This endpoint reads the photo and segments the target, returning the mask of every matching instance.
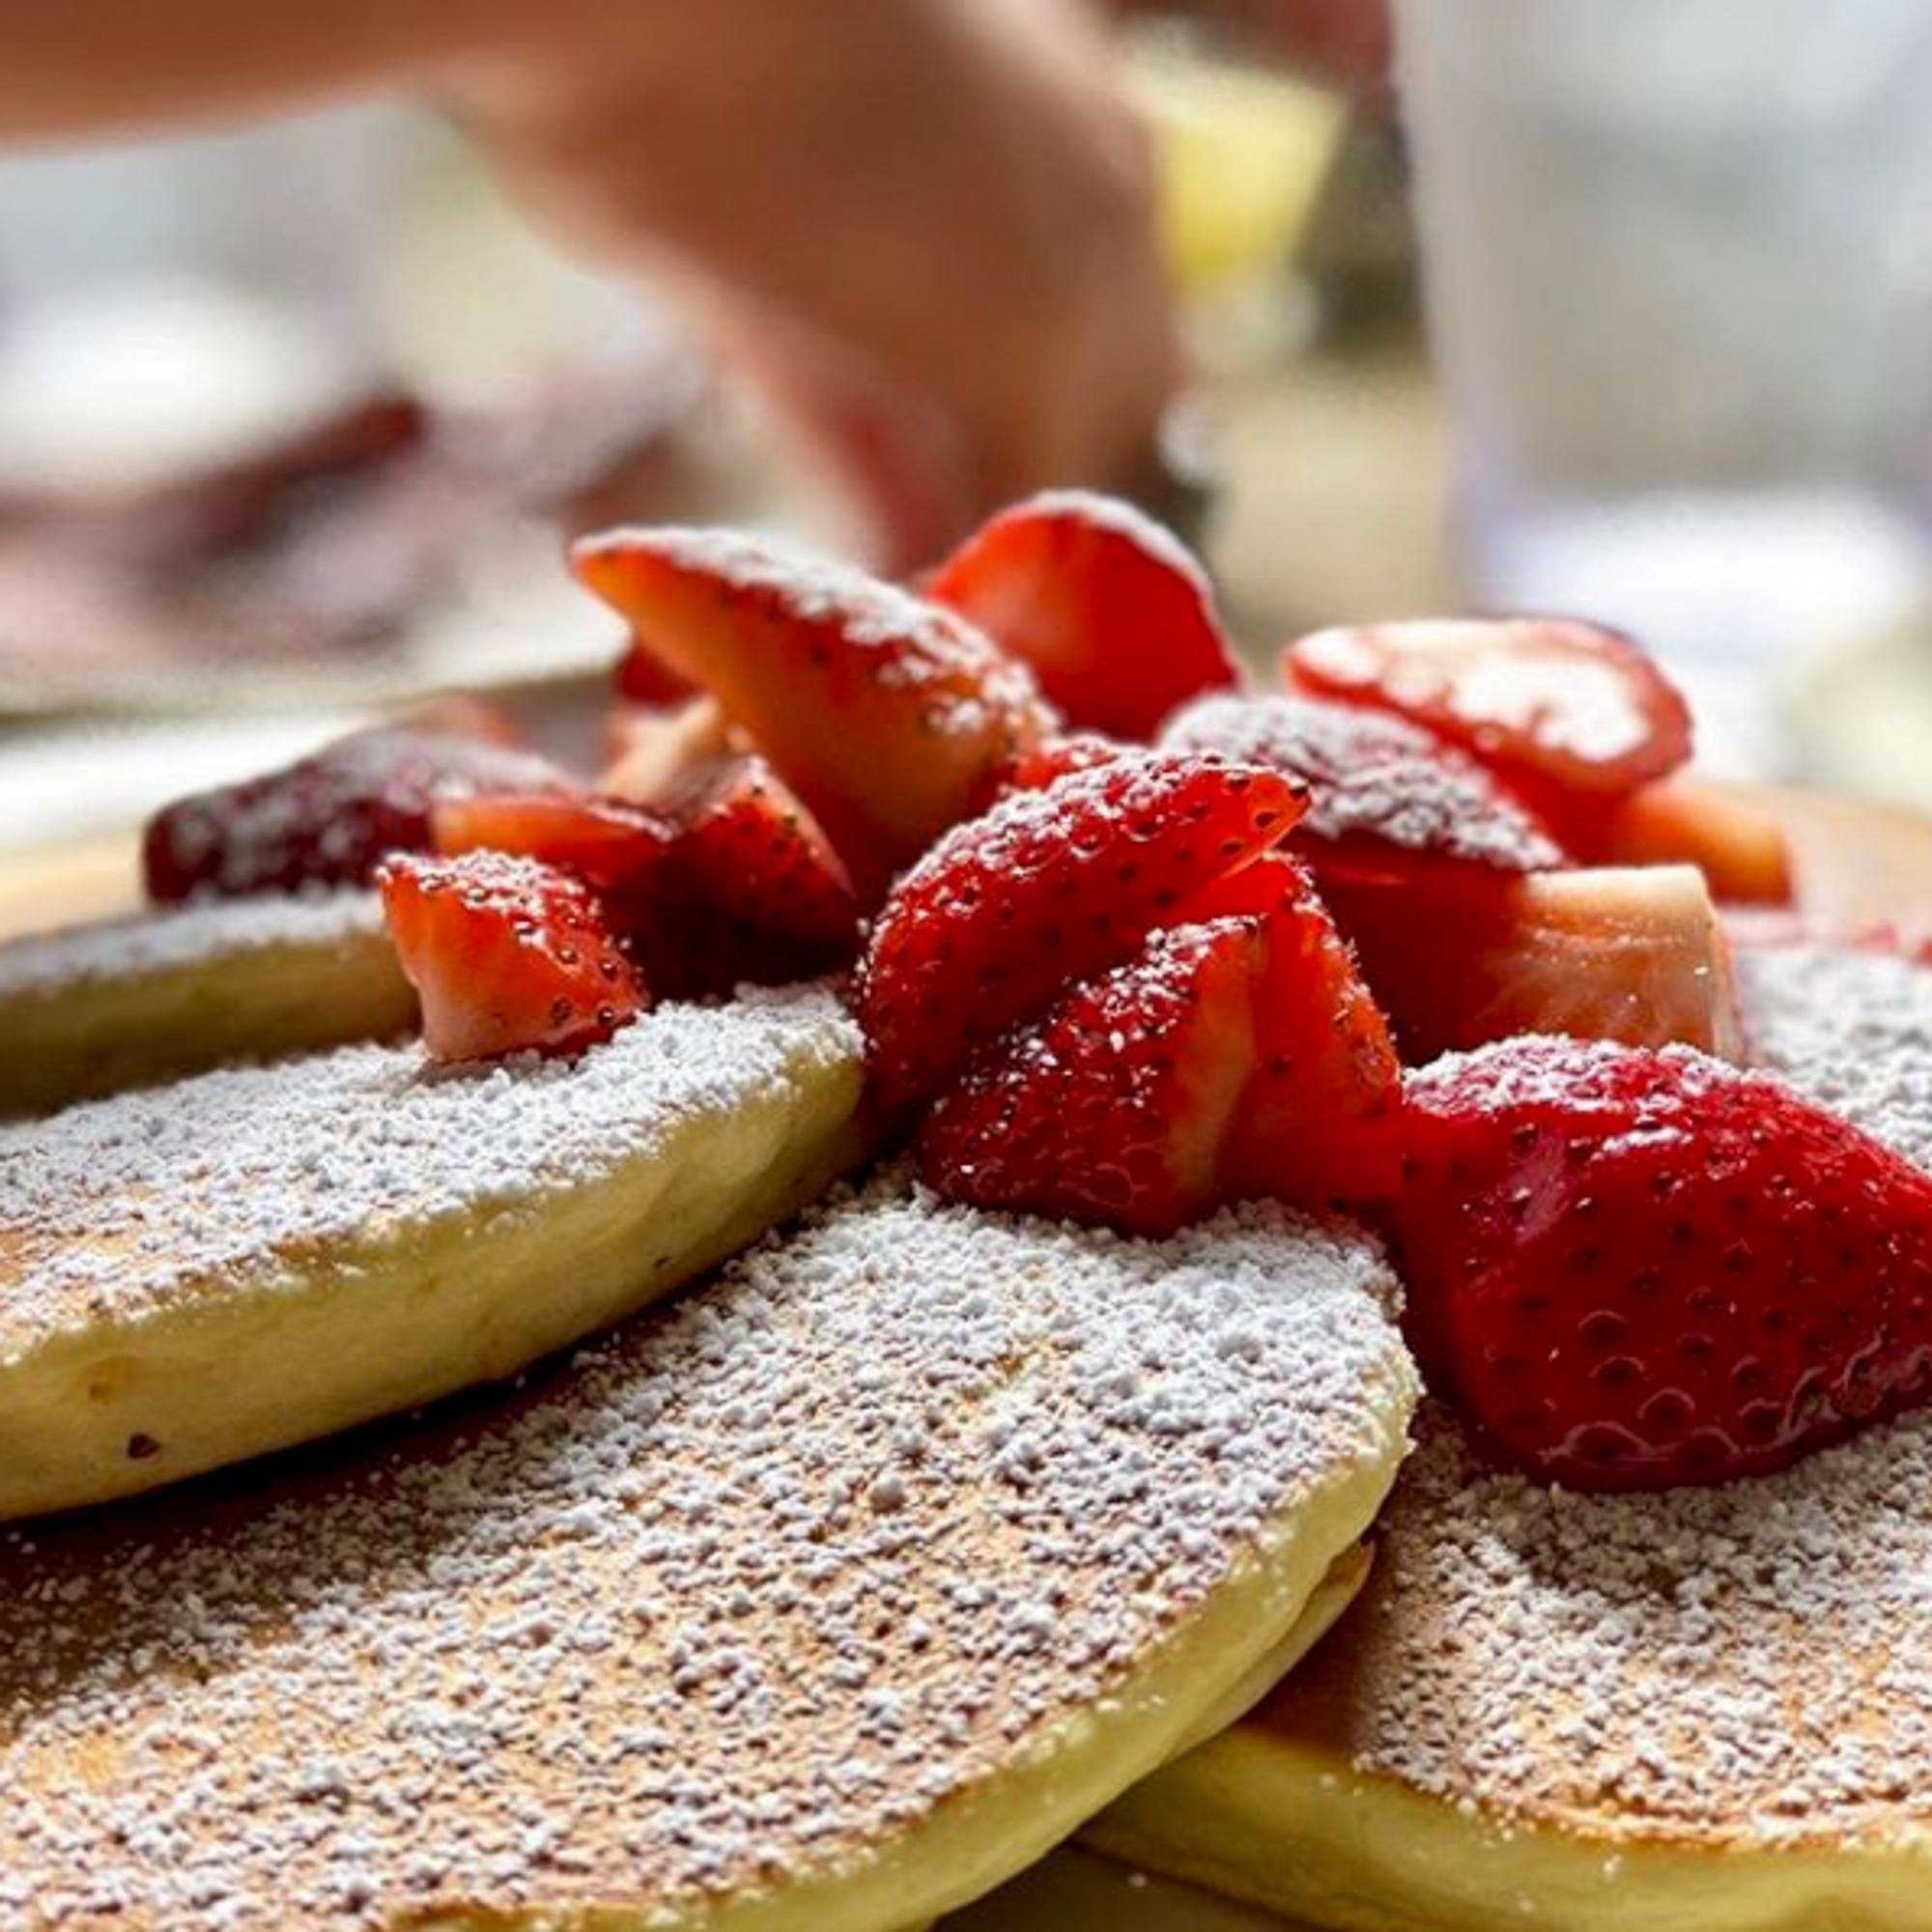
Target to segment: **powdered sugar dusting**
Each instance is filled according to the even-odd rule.
[[[1519,873],[1566,866],[1568,857],[1532,814],[1510,796],[1479,761],[1404,720],[1358,707],[1291,696],[1222,696],[1205,698],[1179,712],[1162,733],[1167,747],[1216,751],[1238,759],[1288,771],[1307,783],[1312,797],[1301,831],[1321,840],[1380,839],[1409,849]]]
[[[355,1047],[267,1066],[232,1069],[69,1110],[48,1121],[0,1130],[0,1354],[15,1353],[81,1324],[132,1321],[226,1290],[238,1277],[270,1288],[323,1242],[379,1238],[409,1225],[527,1200],[539,1191],[596,1179],[656,1147],[669,1130],[695,1114],[724,1110],[810,1065],[857,1059],[857,1030],[827,991],[798,990],[743,997],[723,1008],[663,1007],[580,1059],[436,1071],[416,1045]]]
[[[1002,519],[1025,520],[1039,517],[1068,517],[1116,534],[1186,579],[1211,610],[1214,604],[1212,585],[1201,561],[1171,530],[1123,498],[1077,489],[1045,490],[1001,513]]]
[[[1318,1735],[1372,1770],[1496,1815],[1558,1822],[1612,1839],[1643,1836],[1758,1845],[1919,1839],[1932,1825],[1932,1412],[1920,1410],[1767,1479],[1649,1495],[1587,1495],[1541,1488],[1478,1463],[1448,1412],[1432,1406],[1385,1523],[1385,1558],[1371,1596],[1307,1677],[1291,1682],[1268,1711],[1269,1722]],[[1763,1065],[1922,1164],[1932,1162],[1932,972],[1882,954],[1800,948],[1746,952],[1739,964],[1747,1012]]]
[[[670,1915],[703,1897],[806,1877],[909,1827],[1108,1690],[1215,1589],[1258,1531],[1284,1522],[1326,1486],[1394,1456],[1410,1376],[1388,1308],[1394,1287],[1368,1240],[1255,1206],[1156,1245],[945,1207],[889,1178],[749,1253],[707,1291],[585,1351],[517,1398],[128,1509],[13,1534],[0,1543],[1,1921],[69,1928],[354,1928],[463,1900],[500,1914],[626,1900]]]
[[[320,948],[377,935],[383,925],[380,898],[367,892],[349,891],[210,901],[31,935],[0,945],[0,1001],[53,994],[72,985],[134,980],[283,947]]]

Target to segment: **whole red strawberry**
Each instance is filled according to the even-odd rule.
[[[1142,753],[1063,778],[1043,790],[1014,794],[981,818],[957,826],[897,885],[875,921],[862,969],[857,1004],[878,1098],[889,1111],[932,1098],[951,1082],[976,1049],[1041,1012],[1067,985],[1105,972],[1131,955],[1150,929],[1175,921],[1185,901],[1279,843],[1302,809],[1295,787],[1279,775],[1207,756]]]
[[[438,799],[480,792],[566,792],[571,781],[542,758],[485,739],[384,726],[353,734],[280,771],[180,799],[156,815],[146,830],[143,857],[148,895],[157,902],[366,884],[388,853],[430,849],[432,812]]]
[[[1255,985],[1264,953],[1259,920],[1225,918],[1155,933],[1127,964],[1066,991],[1038,1022],[991,1047],[929,1114],[918,1142],[923,1173],[935,1189],[952,1198],[992,1208],[1103,1223],[1135,1235],[1168,1235],[1222,1197],[1222,1152],[1255,1063]]]
[[[640,975],[617,946],[595,893],[582,882],[538,862],[489,851],[474,851],[447,860],[400,855],[384,867],[381,883],[386,919],[403,966],[421,996],[425,1045],[434,1058],[444,1061],[490,1059],[524,1051],[575,1052],[604,1040],[651,1003]]]
[[[1407,1183],[1395,1217],[1419,1347],[1433,1378],[1501,1452],[1536,1475],[1593,1490],[1656,1488],[1763,1473],[1932,1394],[1932,1178],[1766,1077],[1743,1073],[1687,1049],[1647,1050],[1529,1037],[1440,1062],[1409,1078],[1406,1099]]]

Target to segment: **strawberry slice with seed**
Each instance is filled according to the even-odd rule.
[[[1932,1177],[1776,1083],[1681,1048],[1647,1050],[1528,1037],[1442,1061],[1409,1078],[1406,1108],[1406,1180],[1395,1215],[1418,1343],[1435,1386],[1462,1407],[1492,1446],[1540,1478],[1590,1489],[1648,1489],[1769,1473],[1861,1426],[1932,1397]]]
[[[975,1050],[1042,1011],[1066,985],[1102,974],[1131,956],[1150,929],[1172,923],[1208,886],[1252,863],[1290,833],[1302,808],[1297,789],[1281,775],[1207,756],[1140,753],[1060,780],[1042,791],[1014,794],[982,817],[953,830],[900,882],[873,923],[856,1001],[876,1094],[889,1112],[932,1098],[950,1084]]]
[[[925,585],[928,596],[960,611],[1009,651],[1031,666],[1044,693],[1072,724],[1124,739],[1147,741],[1179,705],[1206,692],[1238,686],[1239,672],[1223,632],[1207,574],[1178,539],[1127,503],[1080,492],[1049,492],[998,513],[936,570]]]
[[[651,1004],[641,976],[618,947],[592,889],[564,873],[528,859],[479,851],[447,860],[402,855],[384,865],[380,881],[387,923],[405,971],[421,997],[425,1043],[433,1059],[448,1062],[495,1059],[525,1051],[573,1054],[602,1041]]]
[[[1690,756],[1692,725],[1687,702],[1647,653],[1630,638],[1601,625],[1572,618],[1532,616],[1491,620],[1430,620],[1322,630],[1288,645],[1282,665],[1289,684],[1319,696],[1343,698],[1378,707],[1464,746],[1491,765],[1549,782],[1562,791],[1622,796],[1674,770]]]
[[[744,727],[825,830],[871,904],[892,876],[985,796],[989,774],[1043,736],[1053,722],[1029,671],[957,613],[849,569],[792,556],[754,538],[725,531],[621,530],[577,544],[572,555],[579,578],[621,611],[646,645],[673,670],[711,691],[729,720]]]
[[[593,795],[539,794],[486,794],[438,800],[431,815],[434,848],[440,856],[454,857],[472,850],[489,850],[538,860],[606,892],[630,890],[662,863],[672,842],[672,830],[662,818],[624,802]]]
[[[1104,1224],[1134,1235],[1164,1236],[1201,1214],[1222,1195],[1221,1151],[1255,1063],[1254,991],[1264,953],[1257,922],[1231,917],[1153,933],[1132,960],[1065,992],[1037,1022],[993,1046],[935,1106],[922,1128],[918,1150],[923,1177],[942,1196],[990,1208]]]

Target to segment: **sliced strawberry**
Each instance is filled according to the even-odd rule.
[[[1714,785],[1683,778],[1643,787],[1620,803],[1596,827],[1589,851],[1593,862],[1613,866],[1647,866],[1688,863],[1700,867],[1716,899],[1732,904],[1788,905],[1794,897],[1794,881],[1789,844],[1780,823],[1746,799]]]
[[[1932,1393],[1932,1178],[1780,1086],[1677,1047],[1659,1052],[1535,1037],[1501,1043],[1411,1075],[1406,1101],[1407,1182],[1396,1212],[1401,1250],[1424,1358],[1437,1383],[1499,1450],[1539,1477],[1594,1489],[1657,1488],[1764,1473]]]
[[[1208,698],[1179,714],[1163,736],[1168,748],[1211,752],[1288,773],[1306,788],[1310,804],[1293,844],[1325,885],[1331,873],[1351,878],[1412,879],[1425,869],[1453,865],[1513,874],[1553,868],[1569,863],[1564,848],[1532,808],[1467,753],[1403,719],[1359,707],[1293,696]]]
[[[745,930],[782,944],[798,955],[820,956],[826,965],[850,958],[858,939],[858,910],[849,875],[818,825],[761,756],[729,754],[689,775],[663,807],[678,829],[674,856],[681,891]]]
[[[1044,735],[1052,721],[1029,672],[957,614],[851,570],[790,557],[749,536],[670,529],[620,531],[580,543],[572,554],[581,580],[619,610],[668,665],[708,688],[810,808],[873,903],[892,875],[983,798],[987,775]]]
[[[1692,725],[1685,699],[1642,648],[1620,633],[1579,619],[1538,616],[1492,620],[1430,620],[1321,631],[1289,645],[1283,670],[1291,685],[1311,694],[1372,704],[1461,743],[1496,767],[1521,772],[1569,791],[1622,795],[1679,767],[1690,754]]]
[[[1701,875],[1690,867],[1583,869],[1506,878],[1459,873],[1399,884],[1329,880],[1323,890],[1336,921],[1354,946],[1361,969],[1411,1064],[1526,1032],[1645,1045],[1687,1044],[1727,1059],[1740,1056],[1742,1037],[1727,939]]]
[[[980,809],[985,810],[1009,793],[1043,789],[1064,776],[1114,762],[1135,749],[1095,733],[1083,732],[1069,735],[1052,735],[1013,758],[994,773]]]
[[[1240,675],[1216,614],[1211,587],[1202,567],[1174,536],[1126,503],[1078,492],[1051,492],[999,512],[938,568],[925,586],[928,596],[962,612],[1006,649],[1031,666],[1043,691],[1072,724],[1131,740],[1148,741],[1178,705],[1205,692],[1238,686]]]
[[[612,720],[611,761],[599,780],[600,790],[638,805],[654,806],[694,772],[727,753],[750,748],[733,730],[715,698],[699,696],[668,710],[621,709]]]
[[[405,971],[421,996],[425,1043],[432,1057],[446,1062],[492,1059],[523,1051],[576,1052],[606,1039],[650,1004],[642,979],[618,947],[590,888],[540,863],[491,852],[473,852],[450,860],[399,856],[383,867],[381,881],[385,915]]]
[[[662,862],[672,841],[672,830],[664,819],[619,800],[584,795],[538,794],[486,794],[438,800],[432,813],[433,849],[440,856],[453,857],[472,850],[492,850],[540,861],[606,892],[632,888]]]
[[[246,781],[188,796],[167,807],[151,820],[144,838],[144,868],[149,897],[163,903],[195,895],[231,896],[368,883],[386,853],[429,849],[432,808],[440,798],[485,791],[568,791],[572,781],[544,759],[481,739],[384,727],[355,733],[289,767]]]
[[[1134,1234],[1164,1236],[1206,1210],[1222,1193],[1221,1150],[1255,1064],[1254,995],[1263,950],[1256,921],[1232,917],[1157,932],[1130,961],[1069,990],[1036,1023],[990,1047],[928,1115],[918,1143],[922,1174],[937,1193],[980,1206],[1101,1223]]]
[[[634,636],[616,670],[616,685],[619,696],[630,704],[654,708],[670,708],[696,696],[698,688],[662,660],[643,639]]]
[[[898,884],[874,923],[861,977],[858,1009],[878,1096],[888,1111],[930,1098],[947,1087],[975,1049],[1041,1012],[1065,987],[1123,962],[1152,926],[1170,922],[1183,903],[1280,841],[1302,809],[1295,788],[1280,775],[1204,756],[1142,753],[1060,780],[1044,791],[1018,793],[950,834]]]
[[[1231,1196],[1269,1195],[1313,1209],[1384,1199],[1395,1183],[1400,1151],[1394,1129],[1401,1097],[1401,1068],[1386,1023],[1304,867],[1284,854],[1270,854],[1209,889],[1188,908],[1189,916],[1246,914],[1259,922],[1265,960],[1257,987],[1257,1059],[1224,1162],[1224,1179]]]

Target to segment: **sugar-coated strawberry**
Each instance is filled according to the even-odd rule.
[[[433,1058],[446,1062],[491,1059],[525,1051],[574,1053],[604,1040],[651,1003],[642,978],[616,943],[592,889],[568,875],[531,860],[480,850],[448,860],[401,855],[384,864],[380,877],[385,915],[405,971],[421,997],[425,1044]]]
[[[1255,1063],[1254,992],[1263,952],[1256,921],[1230,918],[1155,932],[1130,961],[1067,991],[1036,1022],[987,1049],[927,1116],[917,1144],[923,1176],[941,1195],[985,1207],[1105,1224],[1134,1235],[1165,1236],[1223,1199],[1222,1150]]]
[[[1223,1159],[1223,1183],[1232,1198],[1267,1195],[1309,1208],[1372,1203],[1387,1196],[1396,1181],[1400,1152],[1396,1133],[1403,1072],[1385,1021],[1305,868],[1285,854],[1270,854],[1212,887],[1188,908],[1190,916],[1244,914],[1257,920],[1264,959],[1257,983],[1256,1062]]]
[[[1136,748],[1096,733],[1081,732],[1068,735],[1055,734],[1017,755],[992,774],[978,809],[985,810],[1010,792],[1039,790],[1072,773],[1114,762],[1124,755],[1132,755]]]
[[[1419,1347],[1434,1381],[1502,1453],[1539,1477],[1593,1489],[1654,1488],[1760,1474],[1932,1394],[1932,1178],[1776,1083],[1678,1047],[1660,1052],[1528,1037],[1444,1061],[1409,1078],[1406,1107],[1406,1181],[1395,1218]]]
[[[820,828],[765,759],[753,754],[727,754],[689,774],[662,804],[676,831],[673,858],[681,892],[752,933],[767,936],[799,955],[818,956],[826,965],[850,958],[858,940],[858,910],[849,874]]]
[[[1623,795],[1676,769],[1690,754],[1692,725],[1685,699],[1645,651],[1631,639],[1595,623],[1568,617],[1526,616],[1492,620],[1439,619],[1330,629],[1300,639],[1286,649],[1283,670],[1291,685],[1312,694],[1374,704],[1466,746],[1485,760],[1577,792]]]
[[[234,896],[368,883],[385,854],[430,849],[432,809],[440,798],[490,790],[527,792],[570,789],[570,781],[542,758],[482,739],[384,727],[353,734],[280,771],[183,798],[149,821],[142,853],[149,898],[164,903],[193,896]]]
[[[1794,897],[1795,884],[1789,842],[1781,825],[1770,812],[1742,794],[1712,783],[1678,778],[1644,786],[1582,830],[1591,862],[1607,866],[1651,866],[1689,863],[1702,870],[1714,898],[1728,904],[1788,905]]]
[[[1397,883],[1329,878],[1323,888],[1330,910],[1353,946],[1364,976],[1411,1064],[1527,1032],[1652,1046],[1679,1043],[1735,1060],[1744,1043],[1727,939],[1701,873],[1687,865],[1573,870],[1515,876],[1460,871]]]
[[[1168,748],[1210,752],[1285,772],[1306,788],[1310,804],[1293,844],[1325,884],[1329,874],[1408,880],[1435,867],[1463,866],[1520,874],[1568,864],[1567,851],[1534,809],[1468,753],[1405,719],[1358,706],[1279,696],[1207,698],[1177,715],[1163,736]]]
[[[1053,722],[1029,671],[958,614],[855,571],[794,556],[751,537],[725,531],[623,530],[579,543],[572,554],[579,577],[630,620],[639,637],[673,669],[707,688],[811,810],[851,870],[868,903],[875,903],[892,875],[983,799],[988,775],[1044,735]]]
[[[1211,587],[1202,567],[1174,536],[1127,503],[1078,492],[1050,492],[1011,506],[993,517],[935,571],[925,585],[927,595],[961,611],[1000,644],[1032,667],[1041,689],[1072,724],[1125,739],[1149,740],[1177,706],[1205,692],[1238,686],[1239,673],[1215,611]]]
[[[672,842],[672,831],[666,819],[625,802],[582,793],[480,794],[437,800],[432,812],[433,850],[448,858],[472,850],[490,850],[535,859],[606,891],[630,889],[661,864]]]
[[[1281,841],[1302,810],[1296,787],[1280,775],[1203,755],[1142,753],[1063,778],[1042,791],[1017,793],[948,835],[899,882],[873,923],[857,994],[875,1093],[888,1111],[934,1097],[977,1049],[1043,1010],[1065,986],[1108,970],[1130,956],[1151,927],[1171,923],[1183,903]]]

